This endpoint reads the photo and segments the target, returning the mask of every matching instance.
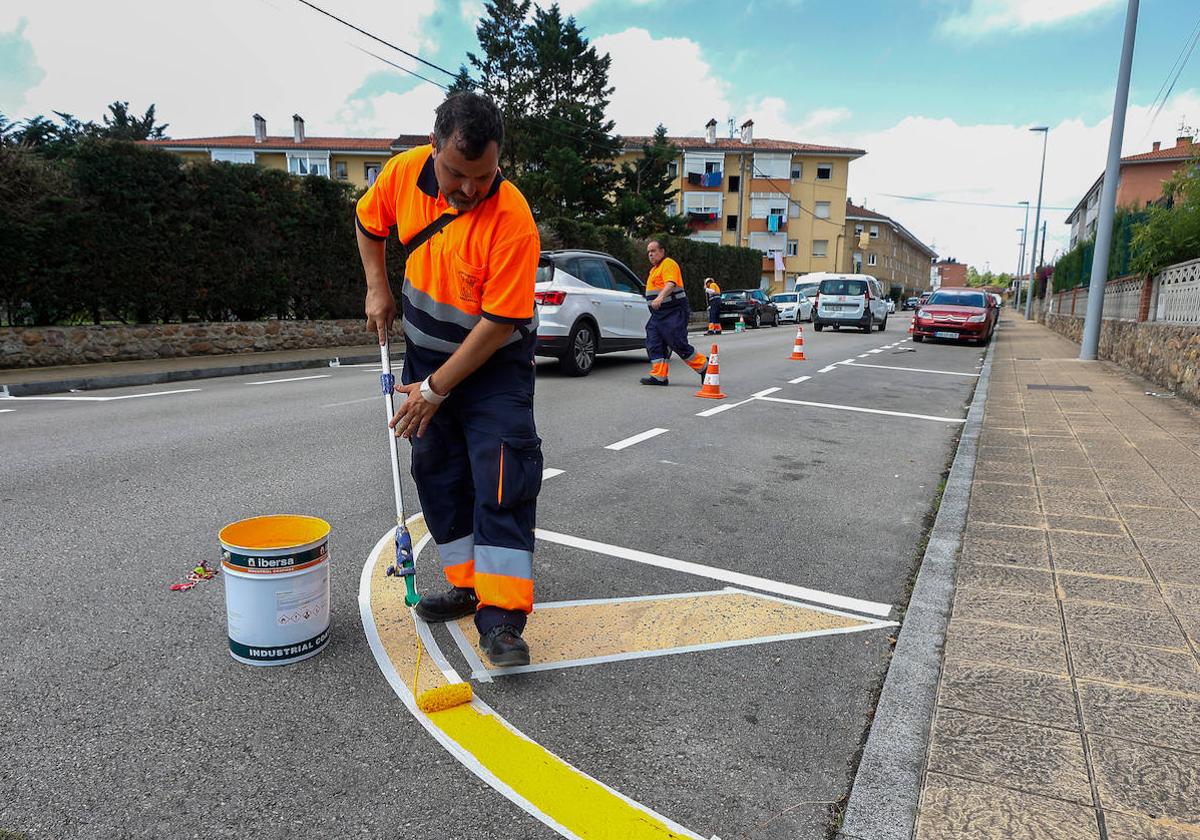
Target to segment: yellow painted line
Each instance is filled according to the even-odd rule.
[[[422,691],[458,679],[434,645],[428,645],[414,686],[413,670],[420,640],[433,641],[427,630],[422,634],[411,612],[403,606],[402,584],[385,576],[384,569],[395,558],[391,531],[378,542],[364,566],[360,579],[359,606],[366,636],[382,672],[415,719],[457,760],[505,797],[562,836],[582,840],[660,840],[664,838],[705,839],[587,775],[519,732],[478,697],[471,704],[432,714],[422,713],[415,704],[414,689]],[[408,522],[418,554],[427,531],[420,516]]]

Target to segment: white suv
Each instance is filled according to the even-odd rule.
[[[618,260],[604,253],[584,250],[542,251],[536,278],[535,295],[538,310],[537,355],[557,357],[568,375],[584,376],[591,372],[597,354],[645,348],[645,326],[650,314],[643,285],[632,271]]]
[[[807,281],[820,277],[816,304],[812,318],[815,331],[821,331],[826,324],[836,329],[844,326],[856,326],[869,333],[874,326],[881,331],[885,329],[889,311],[879,282],[876,278],[863,274],[832,274],[825,273],[804,275]]]

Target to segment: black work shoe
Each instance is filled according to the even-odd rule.
[[[425,621],[435,623],[453,620],[473,614],[476,610],[478,600],[474,589],[453,587],[449,591],[438,594],[426,594],[421,597],[414,609],[417,615]]]
[[[640,384],[658,386],[665,386],[669,385],[669,381],[666,379],[658,379],[652,376],[648,376],[640,379]]]
[[[510,625],[502,624],[491,629],[480,637],[480,646],[492,664],[499,667],[528,665],[530,661],[529,647],[517,629]]]
[[[706,360],[704,367],[696,371],[699,375],[702,385],[705,380],[707,372],[709,366]]]

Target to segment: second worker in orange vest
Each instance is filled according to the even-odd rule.
[[[669,355],[674,350],[703,380],[707,365],[707,357],[697,351],[687,340],[687,333],[690,311],[678,263],[667,255],[660,241],[652,240],[647,244],[647,256],[652,267],[646,285],[646,296],[650,310],[650,317],[646,327],[646,346],[651,366],[650,375],[641,379],[641,385],[668,386]]]

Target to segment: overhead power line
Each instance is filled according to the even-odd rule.
[[[1019,209],[1024,207],[1024,204],[1010,203],[977,202],[895,194],[881,192],[876,195],[911,201],[948,204],[964,206],[970,206]],[[1062,211],[1073,210],[1073,207],[1059,207],[1043,205],[1042,210],[1058,210]]]
[[[383,57],[371,51],[353,44],[351,44],[355,49],[380,61],[448,92],[448,87],[432,80],[412,70]]]
[[[1200,17],[1198,17],[1196,25],[1191,32],[1185,39],[1184,43],[1160,86],[1150,106],[1151,110],[1157,107],[1141,139],[1144,141],[1152,129],[1156,120],[1189,58],[1195,47],[1197,38],[1200,38]],[[1160,95],[1162,99],[1160,104]]]

